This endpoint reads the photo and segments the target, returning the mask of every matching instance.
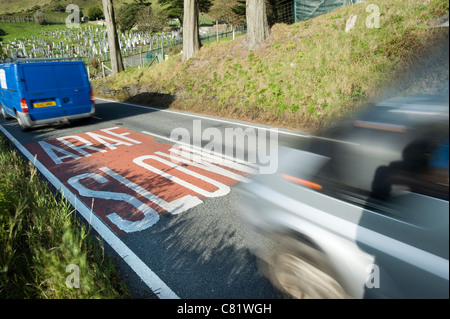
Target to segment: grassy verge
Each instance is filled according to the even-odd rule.
[[[422,79],[403,78],[404,83],[399,84],[399,75],[414,67],[428,50],[448,41],[448,28],[428,28],[429,21],[448,12],[449,5],[446,0],[413,1],[393,0],[377,0],[380,13],[380,28],[367,28],[366,23],[369,14],[366,10],[367,3],[344,7],[313,19],[291,25],[279,24],[272,27],[270,36],[256,51],[248,52],[245,47],[245,36],[232,41],[207,44],[189,61],[183,62],[180,55],[156,66],[139,70],[130,70],[109,78],[93,81],[95,95],[107,96],[108,88],[113,90],[116,99],[158,106],[152,98],[162,95],[170,95],[172,101],[168,107],[252,121],[305,130],[314,130],[334,119],[358,108],[368,100],[377,99],[388,88],[398,88],[397,93],[414,93],[414,89],[423,93],[448,93],[448,57],[438,57],[439,63],[432,66]],[[345,32],[346,21],[353,15],[357,16],[355,27],[349,32]],[[138,92],[131,97],[127,92]]]
[[[38,178],[36,168],[30,163],[25,161],[11,146],[8,140],[0,134],[0,294],[0,298],[30,299],[89,298],[131,298],[130,292],[117,275],[112,258],[105,256],[101,240],[89,234],[89,229],[76,218],[74,210],[67,201],[56,196],[47,185]],[[79,288],[77,288],[76,271],[74,264],[79,271]]]

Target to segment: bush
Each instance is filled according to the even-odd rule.
[[[97,76],[100,66],[100,62],[95,58],[93,58],[90,63],[90,65],[94,70],[94,76]]]
[[[100,19],[104,19],[104,17],[103,10],[98,6],[94,6],[89,9],[88,12],[87,17],[88,15],[89,20],[93,21],[94,20]]]
[[[48,5],[48,9],[53,12],[65,12],[66,8],[62,5],[58,3],[52,3]]]
[[[157,7],[153,8],[149,6],[143,9],[137,19],[138,29],[140,31],[147,32],[151,34],[154,32],[161,32],[168,23],[168,17],[167,12],[163,9]]]
[[[31,8],[27,10],[22,10],[22,12],[27,13],[32,13],[40,10],[42,8],[38,5],[36,5]]]
[[[138,18],[141,14],[141,11],[146,7],[137,3],[132,3],[130,4],[124,5],[119,8],[116,14],[116,22],[122,32],[130,31],[136,23]]]
[[[0,29],[0,38],[0,42],[4,40],[2,38],[1,36],[6,35],[6,32],[4,30]],[[1,43],[0,45],[0,58],[2,57],[4,53],[3,50]]]

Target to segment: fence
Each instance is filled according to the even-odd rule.
[[[277,23],[283,23],[290,24],[294,23],[294,14],[293,16],[294,8],[294,1],[290,0],[282,0],[277,3],[276,7],[273,8],[274,12],[275,19]]]
[[[164,48],[160,48],[147,52],[143,52],[138,55],[123,58],[124,66],[125,68],[130,67],[137,67],[135,66],[143,67],[150,66],[156,63],[159,63],[165,59],[166,59]]]
[[[138,54],[123,57],[124,68],[137,67],[147,67],[161,62],[167,59],[167,50],[172,47],[177,45],[181,45],[183,41],[181,37],[168,42],[165,44],[161,42],[158,48],[148,51],[145,50],[146,46],[141,46]],[[202,43],[228,38],[233,38],[236,36],[247,33],[245,28],[236,28],[228,27],[219,32],[213,28],[208,31],[204,31],[200,38]],[[112,73],[108,67],[109,61],[102,63],[105,67],[98,76],[106,76]]]
[[[138,56],[129,57],[123,58],[123,64],[125,69],[131,67],[147,67],[159,63],[163,60],[163,56],[160,50],[152,50],[155,52],[149,52],[141,54]],[[101,62],[100,66],[101,70],[96,76],[99,77],[105,77],[111,75],[113,72],[109,66],[110,62]],[[91,71],[89,65],[86,65],[89,77],[90,78]]]
[[[156,43],[156,49],[149,49],[151,46],[141,46],[133,49],[128,56],[124,57],[124,67],[147,66],[154,57],[157,56],[159,62],[163,60],[169,48],[174,47],[183,43],[182,37],[177,38],[173,38],[167,41],[160,42]],[[212,27],[207,31],[203,31],[200,36],[200,39],[202,43],[228,38],[233,38],[236,36],[241,35],[246,33],[246,28],[239,28],[227,27],[220,31],[214,27]]]
[[[17,16],[1,15],[0,18],[0,22],[7,23],[18,23],[29,22],[33,22],[35,21],[33,16]]]
[[[321,15],[347,5],[351,5],[359,3],[364,2],[364,0],[330,0],[326,1],[320,0],[310,0],[306,1],[302,0],[293,0],[293,17],[295,22],[298,22],[308,20],[319,15]]]
[[[326,0],[328,1],[320,0],[278,0],[273,8],[273,14],[276,23],[284,23],[291,24],[297,22],[304,21],[314,17],[331,11],[346,5],[351,5],[363,2],[365,0]]]
[[[212,32],[207,33],[200,37],[202,43],[207,42],[227,38],[233,38],[238,35],[241,35],[246,33],[246,29],[241,27],[236,29],[232,27],[229,27],[224,30],[217,32],[217,29]]]
[[[33,15],[16,16],[10,15],[1,15],[0,18],[0,23],[35,23],[35,19]],[[62,14],[48,14],[44,15],[45,23],[48,24],[61,24],[65,23],[66,16]]]

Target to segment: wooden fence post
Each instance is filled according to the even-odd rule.
[[[219,33],[218,20],[216,20],[216,37],[217,43],[219,40]]]

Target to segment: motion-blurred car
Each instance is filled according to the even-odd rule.
[[[449,292],[449,101],[448,96],[420,96],[394,98],[369,106],[354,116],[340,122],[294,147],[280,150],[277,174],[255,176],[254,181],[239,188],[245,200],[240,210],[251,229],[270,238],[270,245],[256,244],[252,249],[264,262],[266,273],[275,286],[290,297],[309,298],[449,298]]]

